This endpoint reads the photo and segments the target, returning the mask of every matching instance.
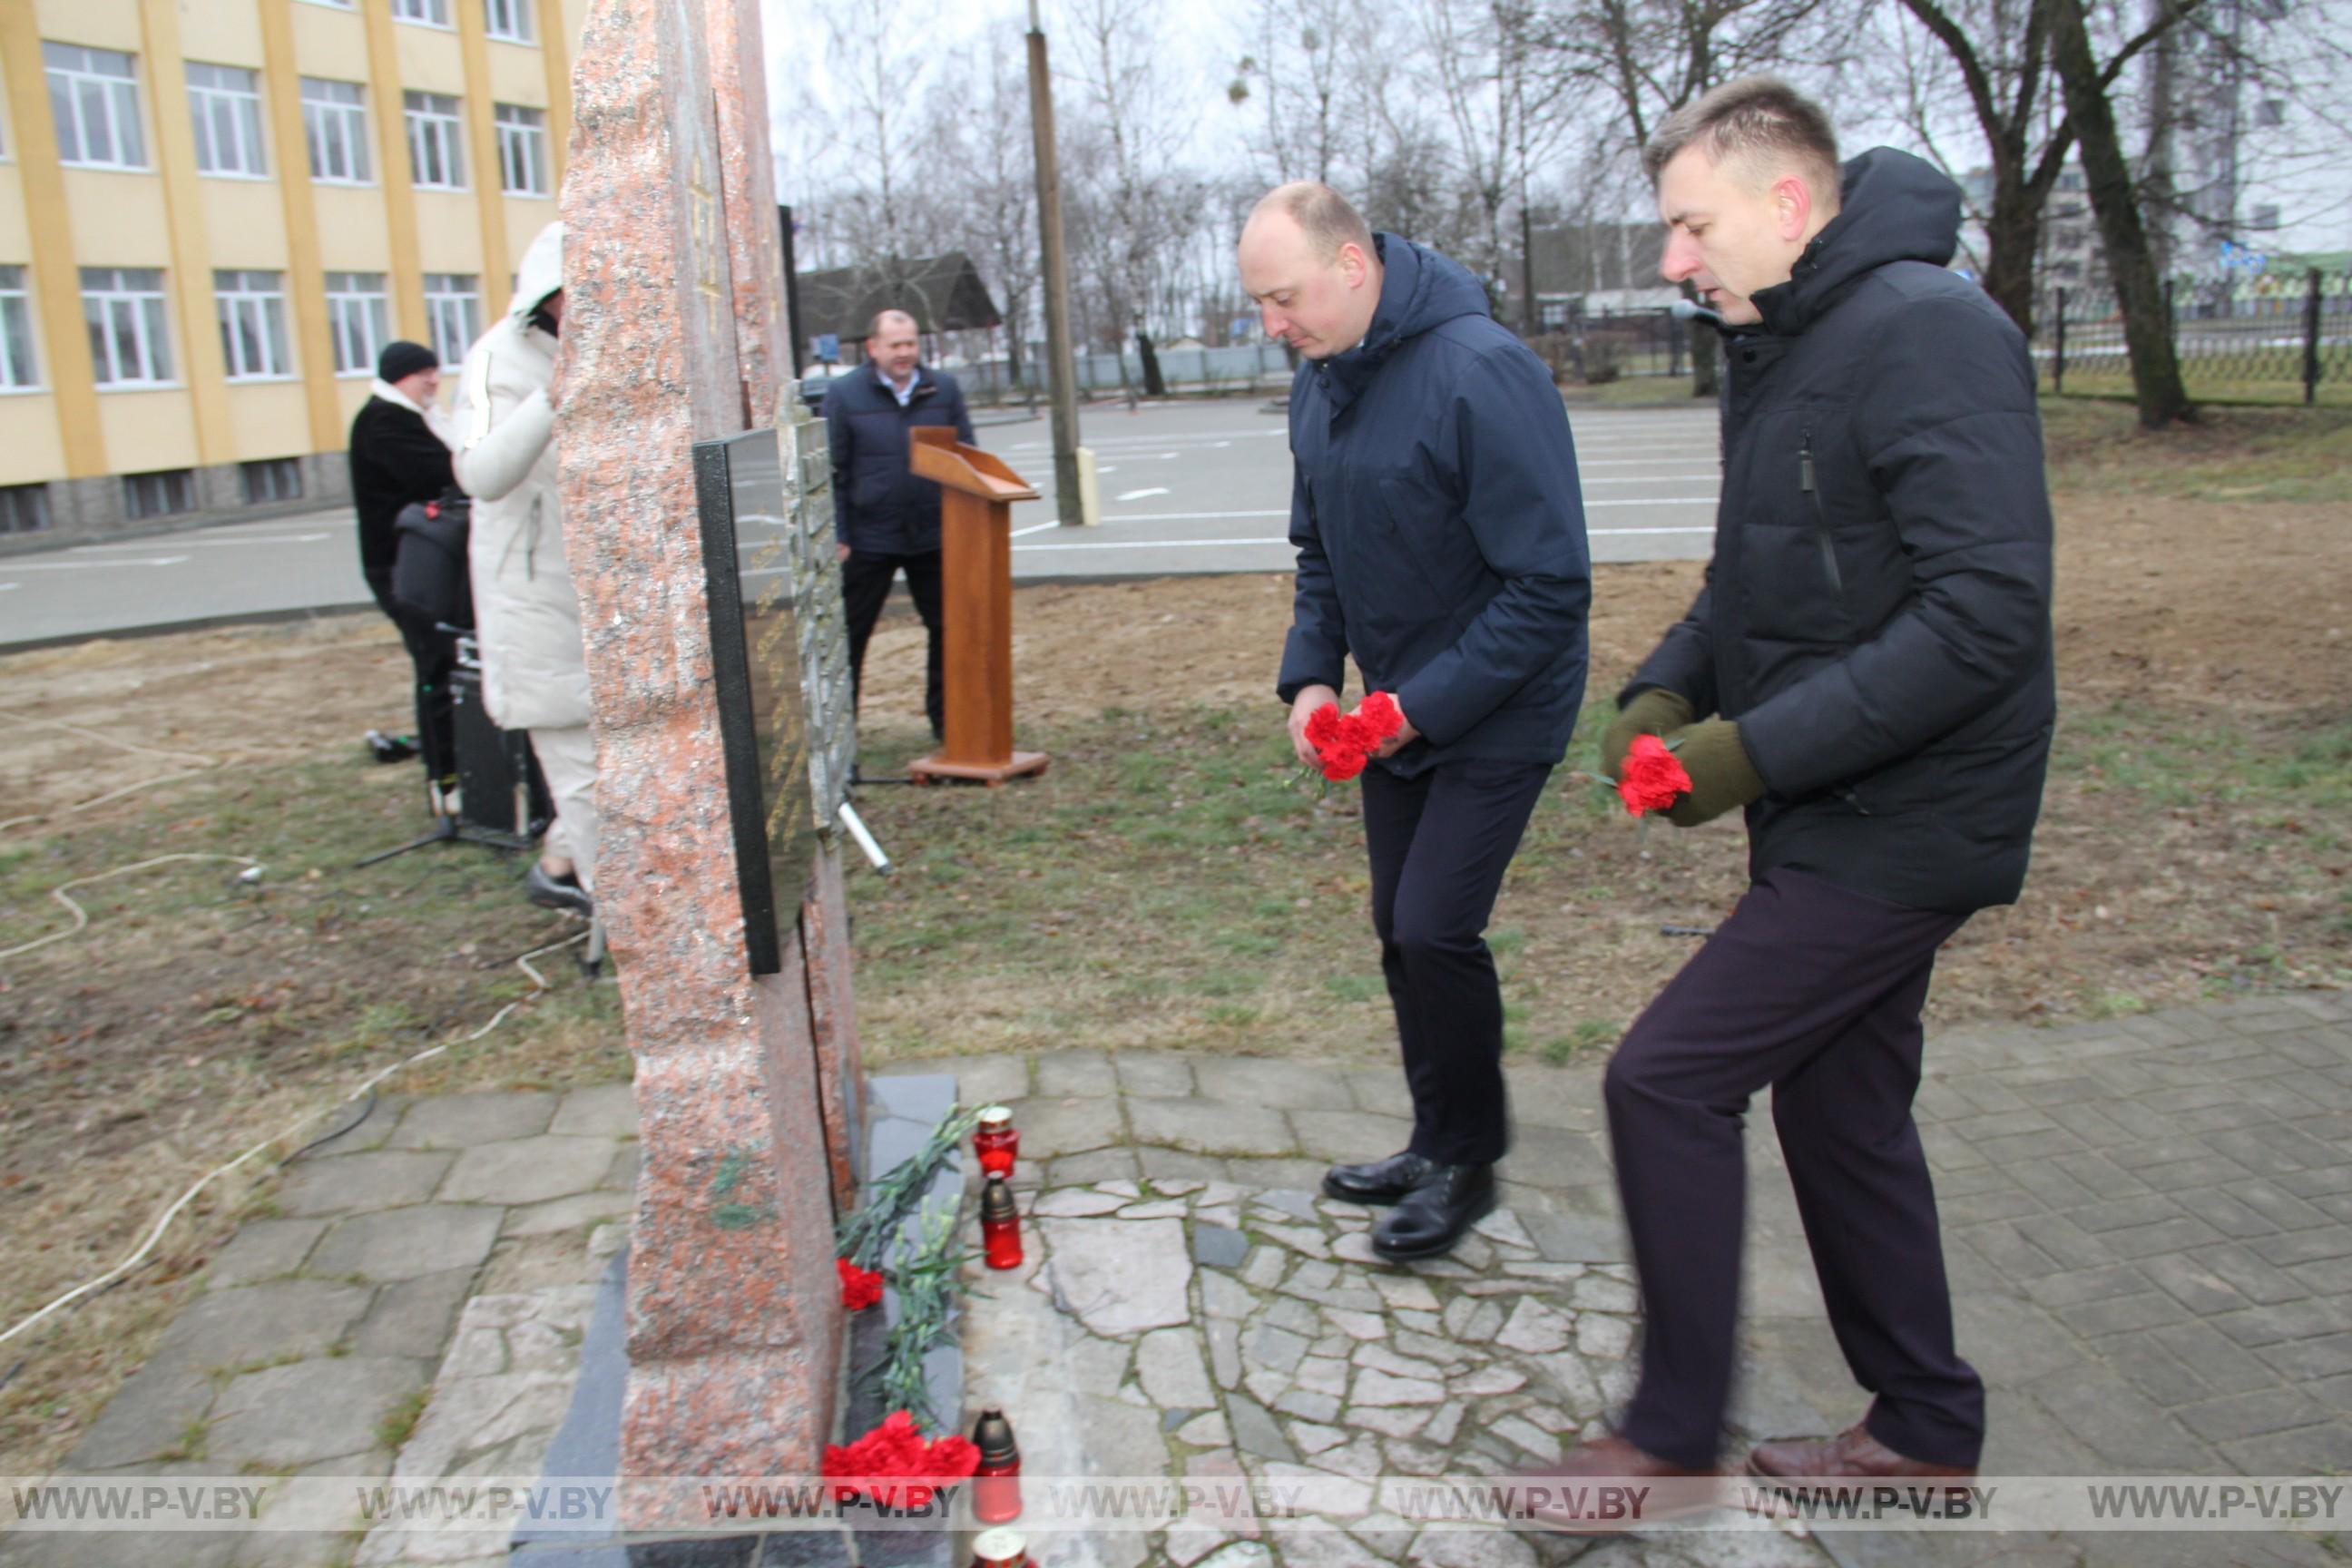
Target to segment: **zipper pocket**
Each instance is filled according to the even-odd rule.
[[[1801,489],[1810,500],[1816,518],[1818,547],[1824,569],[1833,592],[1842,599],[1843,591],[1842,572],[1837,560],[1832,531],[1816,485],[1814,458],[1811,448],[1810,431],[1808,427],[1802,433],[1799,457]]]

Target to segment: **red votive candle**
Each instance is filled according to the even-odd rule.
[[[1017,1158],[1019,1132],[1013,1125],[1010,1109],[1000,1104],[982,1108],[979,1114],[972,1145],[983,1173],[1010,1174]]]
[[[992,1529],[977,1533],[973,1541],[974,1556],[971,1568],[1034,1568],[1026,1551],[1024,1537],[1016,1531],[1004,1529]]]
[[[974,1472],[973,1513],[976,1520],[984,1524],[1000,1524],[1017,1518],[1021,1514],[1020,1457],[1012,1427],[1001,1410],[986,1409],[980,1415],[970,1439],[980,1451],[980,1462]]]
[[[987,1175],[981,1205],[981,1218],[985,1264],[992,1268],[1009,1269],[1022,1266],[1024,1256],[1016,1201],[1003,1173],[991,1173]]]

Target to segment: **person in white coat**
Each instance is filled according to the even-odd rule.
[[[533,903],[590,913],[598,825],[593,795],[596,771],[578,599],[567,564],[552,421],[560,398],[560,336],[563,308],[561,222],[541,230],[521,259],[510,310],[473,344],[463,365],[455,476],[473,500],[469,552],[486,709],[499,728],[526,730],[548,784],[556,816],[526,881]]]

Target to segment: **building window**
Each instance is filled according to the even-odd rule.
[[[257,73],[246,68],[190,62],[186,66],[188,92],[194,125],[197,168],[204,174],[262,177],[268,175]]]
[[[425,274],[424,282],[431,345],[446,369],[460,366],[469,347],[481,331],[478,279],[476,275]]]
[[[170,386],[173,381],[162,271],[154,268],[86,268],[81,269],[82,295],[96,384],[102,387]]]
[[[43,51],[61,163],[70,166],[124,169],[146,169],[133,58],[126,53],[44,41]]]
[[[409,90],[404,97],[413,183],[419,189],[463,190],[465,184],[462,153],[462,124],[457,99],[446,95]]]
[[[43,482],[0,487],[0,534],[38,531],[49,527],[47,486]]]
[[[304,494],[299,460],[293,457],[245,462],[241,464],[244,499],[249,504],[261,504],[299,499]]]
[[[227,379],[234,381],[281,379],[292,376],[293,367],[288,342],[283,274],[277,271],[216,270],[215,274],[216,300]]]
[[[2280,99],[2264,99],[2260,101],[2256,120],[2257,127],[2263,129],[2276,129],[2284,126],[2286,120],[2286,101]]]
[[[541,109],[498,103],[493,109],[501,168],[502,191],[511,195],[546,195],[550,193],[544,112]]]
[[[326,291],[335,367],[337,375],[373,374],[381,352],[388,339],[388,302],[383,274],[327,272]]]
[[[194,470],[184,468],[123,475],[126,515],[136,521],[196,510],[196,487]]]
[[[441,27],[451,26],[450,0],[393,0],[392,10],[395,19]]]
[[[529,45],[534,41],[532,11],[530,0],[484,0],[487,35],[491,38]]]
[[[312,179],[325,183],[362,184],[370,183],[363,88],[358,83],[303,77],[300,80],[300,93]]]
[[[34,351],[29,298],[21,265],[0,265],[0,389],[28,389],[40,385]]]

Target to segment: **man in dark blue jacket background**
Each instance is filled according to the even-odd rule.
[[[1601,761],[1612,770],[1639,732],[1666,733],[1693,782],[1669,816],[1686,826],[1745,807],[1751,888],[1626,1036],[1603,1082],[1617,1173],[1643,1293],[1642,1378],[1612,1436],[1582,1445],[1544,1473],[1550,1498],[1590,1496],[1591,1477],[1659,1479],[1693,1501],[1703,1492],[1674,1479],[1715,1469],[1735,1370],[1744,1192],[1743,1114],[1765,1087],[1833,1333],[1857,1383],[1874,1396],[1863,1420],[1836,1436],[1765,1441],[1748,1458],[1751,1473],[1772,1478],[1961,1478],[1977,1469],[1986,1425],[1982,1380],[1958,1352],[1930,1173],[1911,1109],[1923,1065],[1922,1010],[1938,951],[1978,909],[2015,900],[2026,872],[2055,713],[2050,611],[2052,533],[2033,371],[2021,333],[1978,285],[1948,270],[1961,218],[1958,187],[1918,158],[1881,147],[1840,165],[1833,130],[1821,109],[1773,79],[1727,82],[1667,120],[1644,153],[1666,230],[1661,271],[1695,287],[1721,320],[1727,359],[1722,502],[1705,588],[1624,689]],[[1567,1501],[1541,1512],[1569,1528],[1605,1527]]]
[[[1586,675],[1590,568],[1577,468],[1563,404],[1540,360],[1492,316],[1478,280],[1447,258],[1370,226],[1328,186],[1297,182],[1263,197],[1240,238],[1240,273],[1267,331],[1304,355],[1288,405],[1295,482],[1290,538],[1298,550],[1294,616],[1276,685],[1300,762],[1315,761],[1304,731],[1309,714],[1338,698],[1351,655],[1368,689],[1392,693],[1406,722],[1361,775],[1373,917],[1415,1115],[1409,1148],[1384,1160],[1332,1167],[1325,1191],[1346,1201],[1395,1205],[1371,1236],[1381,1255],[1399,1259],[1443,1254],[1495,1204],[1493,1166],[1508,1146],[1499,984],[1483,933],[1506,870],[1550,771],[1563,756],[1579,713]]]
[[[925,705],[933,737],[943,738],[940,486],[910,472],[911,427],[918,426],[951,426],[961,443],[974,439],[961,388],[952,376],[919,364],[919,324],[905,311],[886,309],[875,317],[866,342],[868,368],[834,381],[823,399],[833,472],[836,525],[855,692],[861,684],[866,650],[895,577],[902,569],[929,639]]]

